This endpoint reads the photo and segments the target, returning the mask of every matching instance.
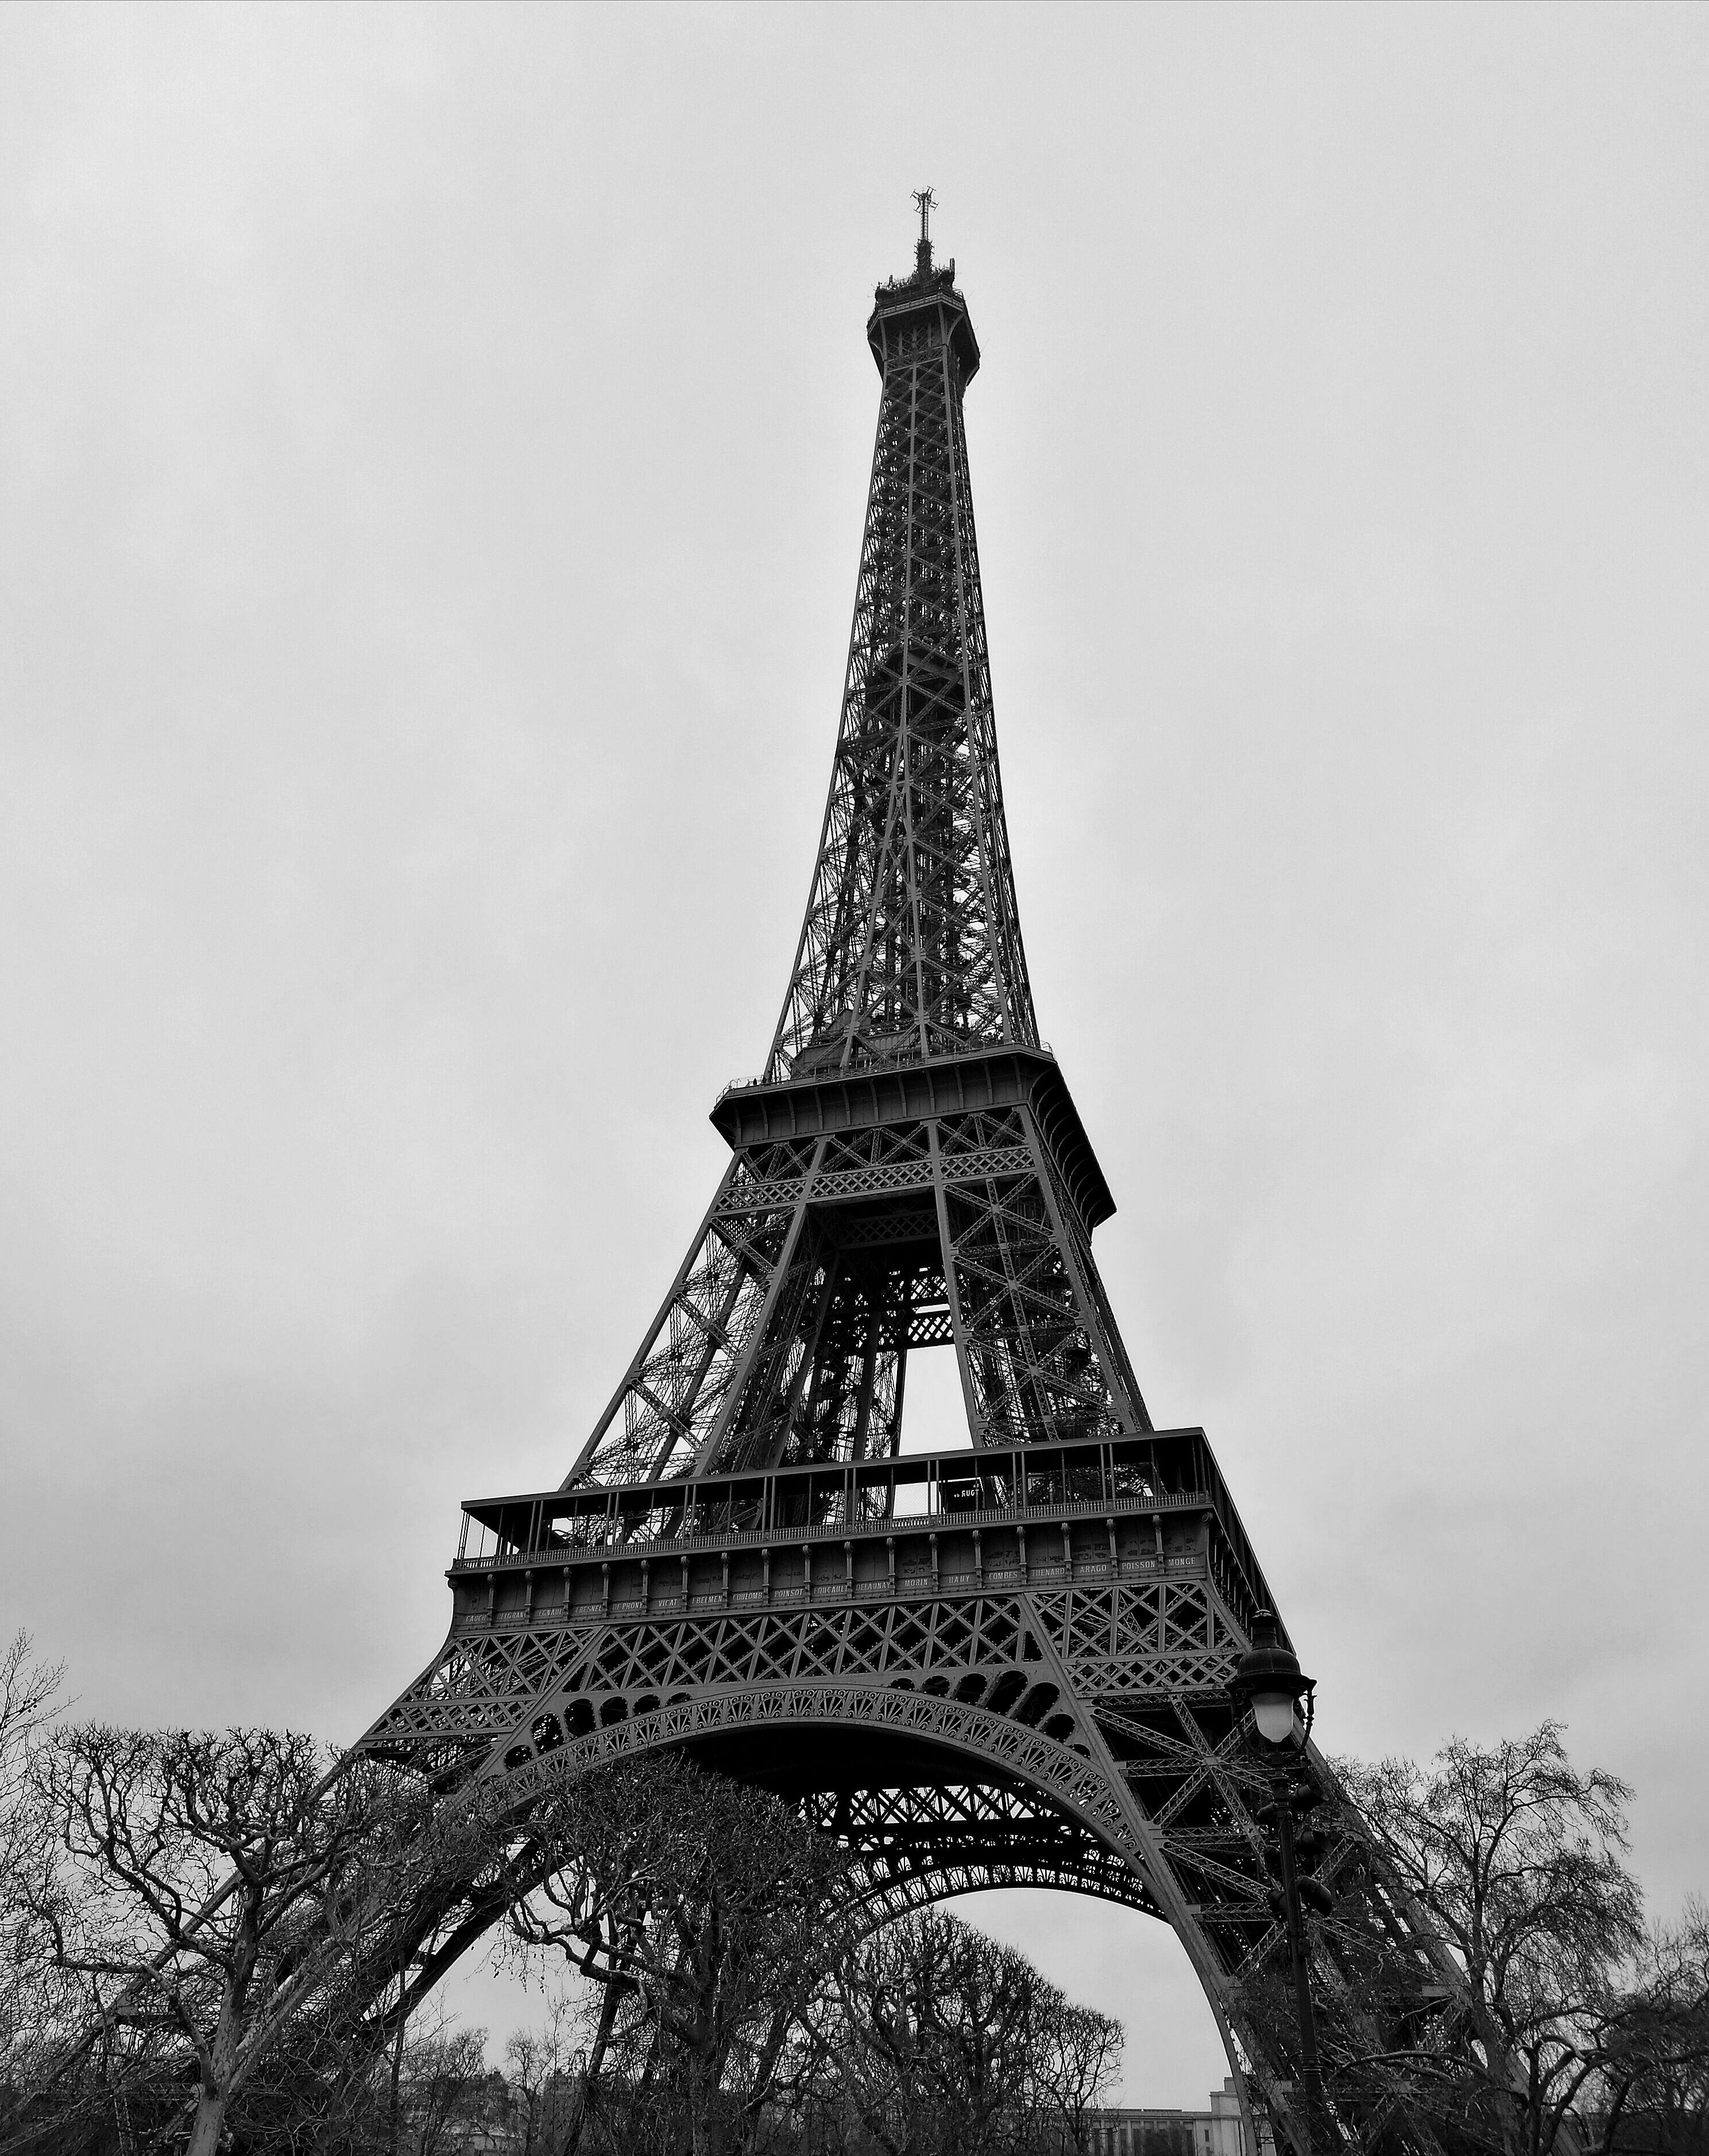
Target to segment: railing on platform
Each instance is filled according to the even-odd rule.
[[[863,1044],[859,1059],[844,1065],[840,1060],[820,1065],[811,1060],[812,1050],[798,1054],[786,1080],[772,1079],[762,1074],[738,1075],[726,1081],[719,1096],[795,1082],[854,1080],[864,1075],[931,1065],[960,1057],[974,1057],[999,1053],[1005,1048],[1019,1047],[1055,1058],[1050,1043],[1043,1040],[1014,1043],[980,1039],[939,1045],[929,1057],[920,1055],[916,1045],[901,1045],[890,1054],[874,1052],[870,1045]]]
[[[790,1538],[810,1540],[949,1524],[970,1527],[1120,1512],[1205,1511],[1222,1516],[1226,1506],[1201,1430],[1094,1441],[947,1451],[865,1461],[783,1466],[754,1473],[613,1486],[590,1486],[470,1502],[464,1508],[456,1569],[563,1561],[620,1549],[627,1554]]]

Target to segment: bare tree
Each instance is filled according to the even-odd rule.
[[[512,2139],[517,2156],[543,2156],[562,2147],[569,2132],[578,2085],[574,2008],[561,1993],[549,1999],[545,2023],[540,2029],[514,2031],[506,2043],[505,2058],[512,2114]]]
[[[493,1790],[480,1784],[454,1797],[442,1794],[432,1804],[413,1805],[404,1836],[379,1855],[397,1878],[389,1933],[382,1934],[365,1975],[373,2006],[367,2018],[367,2037],[385,2040],[384,2080],[387,2128],[383,2143],[387,2156],[400,2156],[404,2148],[404,2072],[414,2016],[444,1974],[488,1927],[512,1889],[511,1861],[519,1830],[502,1805],[495,1811]]]
[[[1655,2156],[1702,2156],[1709,2148],[1709,1906],[1695,1897],[1688,1901],[1680,1923],[1654,1928],[1637,1955],[1632,1980],[1604,2030],[1598,2075],[1598,2139],[1605,2156],[1618,2149],[1654,2151]]]
[[[384,2084],[370,2056],[350,2046],[348,2026],[332,2000],[322,1998],[294,2017],[256,2062],[233,2097],[223,2120],[226,2144],[244,2156],[383,2156],[387,2147]],[[161,2127],[182,2135],[182,2102],[162,2115]]]
[[[225,2143],[239,2156],[387,2156],[394,2147],[403,2156],[446,2156],[470,2147],[526,2156],[531,2147],[522,2129],[523,2092],[517,2084],[486,2065],[485,2030],[462,2027],[437,2006],[413,2017],[398,2078],[398,2103],[393,2111],[389,2055],[348,2047],[349,2031],[335,2007],[323,2016],[296,2017],[238,2092],[227,2112]]]
[[[885,2156],[944,2156],[975,2148],[995,2156],[1032,2156],[1084,2135],[1085,2112],[1108,2085],[1120,2064],[1120,2025],[1072,2004],[1020,1954],[941,1912],[929,1911],[900,1919],[869,1942],[842,1973],[839,1989],[845,2035],[835,2052],[841,2088],[861,2128]]]
[[[444,2025],[418,2035],[408,2046],[404,2073],[404,2107],[409,2156],[436,2156],[451,2144],[459,2128],[479,2123],[490,2095],[485,2057],[485,2030]]]
[[[36,1893],[29,1915],[47,1942],[54,1967],[86,1980],[104,2020],[183,2046],[193,2061],[196,2082],[187,2156],[213,2156],[230,2102],[297,2014],[310,2008],[337,1958],[358,1953],[371,1928],[384,1921],[388,1853],[408,1843],[407,1820],[421,1796],[407,1778],[369,1761],[349,1762],[329,1780],[330,1760],[310,1738],[269,1731],[141,1732],[89,1725],[58,1732],[35,1762],[39,1794],[57,1844],[54,1874]]]
[[[1094,2010],[1076,2005],[1059,1992],[1045,2001],[1039,2019],[1044,2055],[1037,2082],[1040,2101],[1060,2114],[1073,2150],[1080,2151],[1090,2146],[1090,2112],[1103,2102],[1119,2075],[1126,2037],[1120,2022]]]
[[[16,1906],[13,1886],[37,1861],[41,1838],[40,1814],[30,1768],[33,1750],[56,1707],[64,1674],[63,1665],[44,1663],[34,1656],[31,1635],[21,1629],[0,1654],[0,1884],[8,1890],[4,1907],[9,1915]]]
[[[58,2051],[88,2018],[89,1987],[55,1965],[49,1940],[33,1917],[54,1870],[54,1840],[35,1767],[63,1684],[64,1666],[36,1658],[29,1634],[20,1630],[0,1655],[0,2117],[13,2116],[23,2106],[44,2107],[43,2082]],[[64,2134],[70,2129],[64,2103],[88,2093],[83,2085],[63,2090],[42,2128]]]
[[[1627,1786],[1609,1774],[1575,1769],[1561,1744],[1559,1724],[1547,1721],[1528,1737],[1484,1748],[1455,1738],[1426,1768],[1394,1759],[1370,1768],[1344,1763],[1341,1775],[1466,1978],[1475,2041],[1453,2051],[1399,2054],[1384,2063],[1396,2074],[1413,2076],[1414,2102],[1454,2118],[1460,2136],[1480,2130],[1508,2156],[1540,2156],[1561,2146],[1566,2123],[1597,2080],[1611,2032],[1623,2009],[1625,1974],[1644,1942],[1640,1889],[1625,1867]]]
[[[541,1883],[516,1897],[511,1920],[516,1939],[528,1948],[554,1948],[597,1989],[579,2101],[561,2145],[575,2151],[611,2079],[622,2111],[647,2115],[646,2134],[701,2155],[747,2147],[795,2054],[790,2046],[818,1987],[840,1951],[844,1855],[770,1794],[696,1769],[675,1755],[657,1755],[593,1773],[562,1790],[530,1819],[531,1852]]]

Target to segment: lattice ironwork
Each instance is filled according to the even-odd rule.
[[[766,1464],[781,1458],[860,1458],[893,1451],[899,1442],[908,1348],[954,1343],[976,1444],[1116,1436],[1151,1426],[1091,1255],[1090,1235],[1050,1151],[1035,1096],[1065,1088],[1042,1057],[1028,1096],[990,1110],[827,1132],[803,1158],[764,1140],[736,1153],[666,1303],[568,1481],[629,1481]]]
[[[794,967],[766,1071],[773,1081],[819,1070],[930,1057],[998,1043],[1037,1043],[1003,817],[962,410],[962,394],[979,358],[952,264],[880,290],[869,334],[884,379],[838,746],[813,880]]]
[[[996,751],[962,403],[979,357],[963,300],[923,244],[913,278],[880,288],[868,331],[883,383],[847,676],[826,817],[788,993],[762,1079],[726,1090],[713,1112],[732,1158],[669,1294],[605,1412],[557,1490],[470,1504],[445,1647],[364,1742],[422,1763],[451,1787],[483,1779],[519,1822],[552,1779],[628,1752],[676,1746],[777,1790],[853,1851],[871,1918],[979,1887],[1045,1884],[1101,1896],[1168,1922],[1187,1948],[1245,2092],[1287,2147],[1301,2146],[1292,2012],[1253,1807],[1263,1799],[1226,1689],[1256,1607],[1272,1601],[1203,1431],[1154,1431],[1091,1255],[1091,1233],[1113,1204],[1055,1060],[1039,1041],[1016,911]],[[1332,2055],[1379,2050],[1395,2014],[1459,2014],[1455,1984],[1356,1815],[1340,1804],[1325,1876],[1339,1898],[1311,1946]],[[911,1359],[933,1350],[955,1354],[969,1445],[926,1458],[903,1451]],[[472,1881],[464,1905],[398,1920],[439,1928],[414,1978],[421,1989],[498,1913]],[[1429,2148],[1411,2121],[1343,2117],[1369,2147]]]

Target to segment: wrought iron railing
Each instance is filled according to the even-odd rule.
[[[507,1568],[539,1568],[618,1556],[630,1559],[768,1546],[835,1545],[839,1542],[907,1534],[941,1533],[1076,1520],[1121,1517],[1161,1512],[1205,1512],[1212,1508],[1209,1491],[1194,1491],[1136,1498],[1103,1498],[944,1512],[914,1512],[810,1523],[788,1522],[756,1527],[711,1527],[688,1534],[665,1532],[649,1536],[614,1535],[596,1540],[552,1542],[471,1555],[461,1548],[451,1568],[460,1574]],[[1048,1561],[1029,1562],[1034,1571]]]
[[[857,1076],[867,1071],[889,1070],[957,1058],[999,1053],[1007,1048],[1026,1049],[1054,1058],[1054,1050],[1048,1042],[972,1040],[936,1049],[930,1057],[921,1057],[916,1049],[900,1050],[893,1055],[881,1055],[863,1050],[860,1060],[846,1065],[837,1065],[798,1070],[800,1080],[832,1080]],[[767,1078],[762,1075],[735,1076],[726,1082],[720,1096],[790,1081]]]

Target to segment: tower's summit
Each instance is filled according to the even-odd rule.
[[[874,311],[867,326],[868,339],[881,375],[885,372],[893,358],[912,353],[922,336],[947,347],[952,355],[959,387],[964,388],[978,368],[980,355],[964,300],[954,286],[956,264],[952,258],[940,269],[935,267],[928,220],[937,198],[930,187],[914,192],[921,218],[914,271],[908,278],[890,280],[875,289]]]

